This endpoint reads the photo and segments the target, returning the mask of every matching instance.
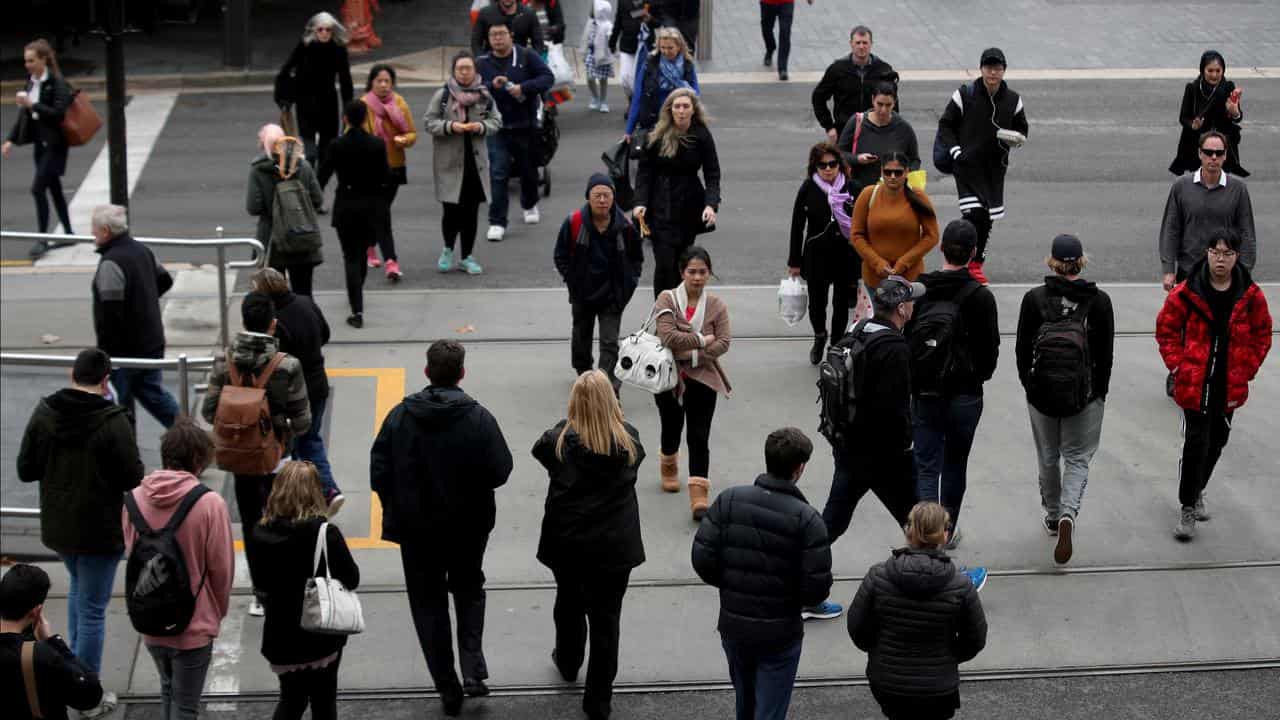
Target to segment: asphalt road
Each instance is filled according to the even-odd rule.
[[[1177,141],[1176,116],[1181,81],[1019,81],[1031,124],[1031,141],[1013,156],[1007,187],[1008,217],[996,228],[987,275],[995,282],[1029,282],[1041,276],[1049,240],[1060,231],[1079,234],[1094,260],[1088,275],[1103,282],[1149,282],[1157,278],[1156,236],[1171,176],[1166,169]],[[722,284],[775,283],[783,271],[791,207],[809,146],[820,137],[808,109],[808,84],[712,85],[704,90],[723,168],[723,205],[717,232],[704,237]],[[543,224],[525,227],[515,210],[506,242],[496,245],[479,240],[476,255],[487,271],[479,277],[437,274],[433,263],[440,250],[440,207],[433,195],[430,140],[424,133],[409,156],[409,183],[393,207],[398,242],[407,288],[542,287],[559,284],[549,258],[560,219],[581,203],[585,177],[603,167],[598,156],[621,135],[622,97],[613,87],[613,115],[589,114],[581,97],[561,112],[561,148],[551,165],[553,192],[542,204]],[[173,111],[133,195],[133,225],[139,235],[209,236],[218,224],[230,234],[252,234],[255,222],[244,213],[245,181],[258,125],[276,118],[268,93],[184,94]],[[1280,81],[1249,82],[1243,150],[1261,245],[1258,279],[1280,277],[1280,261],[1266,246],[1280,228],[1280,183],[1271,169],[1280,165],[1280,124],[1264,113],[1280,101]],[[29,151],[21,150],[0,167],[0,227],[33,228]],[[943,82],[904,83],[905,116],[916,128],[926,168],[937,117],[954,84]],[[334,233],[326,233],[327,262],[317,271],[318,289],[342,288],[340,256]],[[953,180],[931,173],[929,184],[944,223],[956,217]],[[66,183],[73,188],[89,164],[93,150],[74,151]],[[418,119],[432,89],[408,88],[405,94]],[[3,258],[21,257],[26,245],[5,242]],[[0,109],[0,127],[11,121],[12,107]],[[387,281],[374,274],[367,287],[384,287]]]

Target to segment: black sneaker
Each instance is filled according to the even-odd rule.
[[[463,702],[465,697],[461,691],[455,689],[441,693],[441,699],[444,715],[452,717],[457,716],[461,713]],[[457,682],[456,678],[453,682]]]
[[[763,65],[766,67],[771,67],[773,63],[773,51],[769,50],[766,50],[763,61]]]
[[[1054,552],[1054,561],[1058,564],[1062,565],[1069,562],[1073,554],[1073,537],[1074,519],[1069,515],[1063,515],[1058,522],[1058,540]]]
[[[471,697],[481,697],[490,695],[490,691],[486,684],[480,678],[464,678],[463,683],[463,690],[466,696]]]
[[[32,261],[38,260],[52,248],[51,244],[44,240],[37,240],[32,246],[29,251],[29,256]]]
[[[1058,534],[1058,519],[1047,514],[1043,519],[1043,526],[1047,534],[1051,537],[1056,537]]]
[[[819,335],[815,335],[809,356],[810,364],[816,366],[822,361],[828,335],[824,334]]]
[[[783,70],[784,71],[779,71],[778,76],[779,80],[784,82],[789,80],[789,76],[787,71]]]
[[[354,313],[346,319],[347,324],[354,328],[358,329],[363,327],[363,318],[362,313]]]
[[[565,668],[559,663],[557,651],[553,649],[551,653],[551,660],[559,672],[563,680],[571,683],[576,682],[578,673],[577,669],[570,671]]]

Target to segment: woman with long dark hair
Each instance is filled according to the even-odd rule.
[[[850,293],[858,275],[859,261],[850,244],[853,202],[849,192],[850,170],[837,147],[829,142],[820,142],[810,149],[805,179],[800,186],[793,209],[787,266],[791,277],[804,277],[809,286],[809,316],[814,332],[814,341],[808,358],[813,365],[820,363],[828,338],[841,338],[848,326]],[[825,323],[829,289],[831,294],[832,312],[829,334]]]
[[[347,46],[348,32],[329,12],[319,12],[308,20],[301,39],[286,61],[277,78],[275,101],[285,109],[290,103],[296,107],[298,134],[305,147],[307,160],[324,178],[323,165],[327,159],[327,147],[338,136],[340,111],[353,99],[353,87]],[[335,79],[341,91],[335,90]]]
[[[18,93],[16,101],[20,109],[14,125],[0,149],[0,154],[8,159],[14,145],[32,144],[34,153],[35,173],[31,189],[37,212],[38,232],[46,233],[50,230],[49,199],[53,201],[54,210],[66,234],[73,234],[66,201],[61,184],[61,177],[65,172],[68,155],[68,145],[61,129],[61,123],[73,100],[72,88],[61,75],[54,50],[45,39],[39,39],[25,45],[23,53],[24,66],[29,76],[24,90]],[[47,241],[37,241],[30,251],[31,259],[37,259],[51,248]]]
[[[385,213],[381,216],[382,226],[378,235],[378,245],[382,253],[382,262],[378,258],[377,249],[371,246],[368,250],[368,267],[377,268],[385,261],[385,275],[389,281],[398,282],[402,275],[396,254],[391,214],[390,210],[400,186],[407,184],[406,155],[405,150],[416,143],[417,134],[407,102],[395,89],[397,79],[395,70],[390,64],[379,63],[371,67],[366,85],[366,93],[361,98],[368,108],[364,128],[367,133],[383,140],[386,146],[388,164],[391,172],[391,180],[385,187]]]
[[[1169,168],[1170,172],[1177,175],[1198,170],[1201,165],[1198,153],[1198,141],[1203,134],[1212,130],[1222,133],[1227,139],[1227,154],[1222,168],[1229,173],[1241,177],[1247,177],[1251,174],[1241,166],[1239,151],[1243,115],[1240,94],[1234,83],[1225,78],[1226,61],[1218,51],[1208,50],[1201,55],[1198,77],[1186,85],[1179,113],[1179,122],[1182,128],[1175,158]]]
[[[855,203],[851,228],[852,244],[862,260],[862,279],[869,291],[879,286],[881,280],[891,275],[901,275],[912,281],[924,272],[924,257],[939,241],[939,230],[936,214],[928,197],[923,191],[912,190],[905,181],[910,161],[904,153],[893,151],[881,158],[881,182],[864,189]]]

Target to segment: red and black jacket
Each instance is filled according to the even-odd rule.
[[[1208,282],[1206,262],[1202,260],[1191,272],[1187,280],[1175,287],[1169,294],[1157,318],[1156,337],[1163,360],[1175,377],[1173,400],[1182,408],[1204,412],[1208,410],[1209,386],[1217,342],[1227,341],[1227,383],[1225,411],[1233,411],[1244,405],[1248,396],[1248,385],[1260,368],[1272,344],[1272,321],[1265,296],[1246,269],[1239,265],[1234,269],[1233,286],[1239,289],[1228,324],[1227,337],[1218,337],[1210,305],[1205,294]]]

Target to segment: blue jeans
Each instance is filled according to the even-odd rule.
[[[521,203],[522,209],[530,209],[536,206],[539,197],[537,165],[535,151],[536,141],[533,128],[505,129],[486,136],[492,197],[489,204],[488,217],[490,225],[506,227],[508,223],[508,180],[514,170],[520,171]]]
[[[1089,464],[1099,445],[1104,412],[1104,401],[1095,399],[1076,415],[1064,418],[1049,417],[1028,405],[1039,468],[1039,482],[1042,498],[1042,505],[1048,517],[1056,519],[1069,514],[1073,519],[1078,515],[1088,478]]]
[[[736,704],[736,720],[785,720],[788,710],[802,649],[802,638],[790,647],[774,654],[761,654],[722,638],[722,643],[728,662],[730,677],[735,690]]]
[[[120,553],[103,555],[102,554],[60,554],[60,558],[68,570],[70,577],[70,589],[68,595],[68,616],[67,639],[70,649],[87,668],[96,673],[100,673],[105,631],[105,615],[111,596],[114,579],[121,557]]]
[[[179,406],[176,400],[164,387],[162,371],[158,369],[139,369],[118,368],[111,370],[111,379],[117,394],[117,402],[129,410],[132,415],[135,411],[135,401],[139,402],[166,429],[172,427],[179,412]]]
[[[323,485],[326,499],[330,499],[341,492],[333,478],[322,433],[322,422],[327,403],[327,397],[310,399],[311,425],[307,433],[296,438],[294,442],[293,455],[295,459],[309,461],[315,465]]]
[[[983,397],[978,395],[957,395],[952,397],[922,396],[914,397],[914,446],[918,500],[940,502],[950,514],[952,526],[957,528],[961,506],[967,483],[967,463],[983,408]]]
[[[211,661],[212,643],[201,647],[185,650],[148,645],[147,649],[155,662],[161,685],[161,720],[194,720],[198,717],[200,704],[207,674]]]

